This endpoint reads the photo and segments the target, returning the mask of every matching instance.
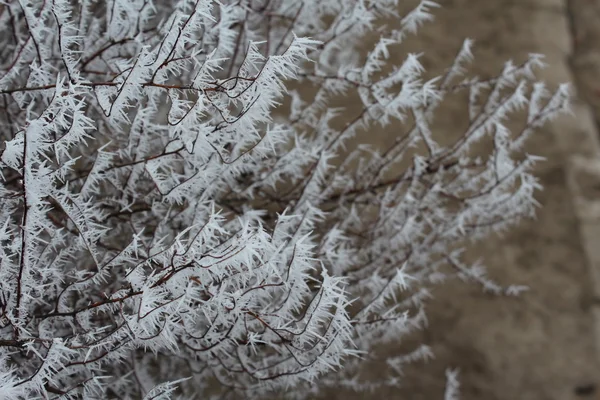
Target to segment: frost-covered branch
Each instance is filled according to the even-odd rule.
[[[530,171],[540,158],[522,153],[523,143],[532,133],[568,107],[568,87],[551,92],[531,75],[542,62],[536,54],[519,66],[508,62],[497,78],[481,80],[465,75],[472,57],[468,40],[444,75],[425,82],[418,55],[408,54],[403,62],[394,66],[389,53],[433,16],[434,2],[423,0],[409,14],[399,15],[395,0],[201,0],[11,1],[0,4],[0,125],[0,398],[170,398],[177,395],[201,395],[217,388],[225,394],[264,397],[268,392],[293,388],[287,395],[306,398],[323,386],[340,385],[359,390],[397,384],[402,364],[431,356],[428,347],[388,359],[389,370],[378,383],[360,379],[360,365],[373,345],[401,338],[426,324],[425,304],[434,285],[452,277],[473,281],[496,293],[516,294],[521,287],[503,287],[488,279],[479,264],[471,265],[461,255],[464,242],[503,230],[535,212],[537,181]],[[448,95],[466,92],[468,127],[448,144],[432,121]],[[393,125],[398,127],[389,147],[373,149],[359,142],[358,133]],[[358,98],[362,111],[351,115],[331,105],[344,96]],[[528,114],[519,130],[510,130],[506,122],[520,111]],[[382,35],[372,49],[358,51],[376,29]],[[448,399],[456,397],[456,375],[449,373]]]

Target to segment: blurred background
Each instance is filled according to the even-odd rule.
[[[538,74],[552,88],[563,82],[573,82],[573,116],[563,117],[534,136],[528,145],[527,152],[548,158],[536,170],[544,189],[536,195],[541,204],[536,221],[524,221],[501,237],[495,235],[482,243],[472,244],[469,256],[474,260],[481,259],[491,277],[501,284],[520,284],[529,286],[530,290],[519,297],[499,297],[483,293],[480,286],[456,282],[438,287],[428,308],[429,326],[410,341],[379,349],[387,354],[412,348],[421,341],[433,348],[435,358],[426,363],[416,362],[406,369],[402,389],[359,395],[341,390],[326,392],[324,399],[443,399],[446,368],[460,369],[461,400],[547,400],[600,399],[600,367],[597,348],[600,336],[596,328],[600,299],[595,271],[600,271],[600,149],[596,124],[600,119],[600,0],[439,0],[440,8],[435,11],[435,21],[426,25],[393,56],[400,62],[408,52],[423,52],[421,60],[429,76],[439,75],[452,60],[466,37],[473,38],[475,60],[469,72],[483,78],[498,74],[508,59],[520,64],[530,53],[543,53],[548,67]],[[464,122],[460,105],[448,104],[437,117],[436,124],[447,131]],[[391,132],[381,131],[369,137],[386,141]],[[377,365],[365,368],[365,376],[378,373]]]

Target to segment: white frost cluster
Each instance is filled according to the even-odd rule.
[[[520,66],[508,63],[497,78],[484,80],[463,77],[471,56],[469,40],[443,76],[425,81],[418,55],[411,55],[395,66],[389,52],[432,17],[433,1],[423,0],[407,15],[398,14],[398,0],[55,0],[35,1],[13,0],[0,3],[0,399],[75,398],[204,398],[212,394],[264,398],[269,391],[286,390],[291,397],[305,397],[330,384],[366,391],[381,385],[396,385],[402,364],[431,356],[428,347],[388,359],[389,370],[379,382],[360,380],[360,365],[375,344],[398,340],[426,323],[424,308],[431,286],[452,276],[479,282],[495,293],[518,293],[519,287],[502,288],[461,257],[461,243],[498,231],[534,213],[537,183],[530,170],[539,158],[522,153],[522,145],[529,135],[567,107],[567,86],[550,93],[541,83],[532,84],[532,69],[542,64],[537,54]],[[430,122],[447,94],[467,93],[469,127],[449,145],[440,145]],[[400,127],[390,147],[376,150],[357,144],[357,134],[393,123]],[[345,95],[362,103],[361,111],[351,115],[333,106]],[[512,113],[524,111],[528,115],[521,130],[510,130],[505,124]],[[374,31],[382,36],[369,51],[359,50]],[[457,377],[450,373],[448,399],[456,399]],[[490,143],[487,151],[478,150],[483,142]]]

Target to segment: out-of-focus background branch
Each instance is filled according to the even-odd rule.
[[[522,62],[529,52],[544,53],[549,67],[539,75],[551,86],[566,81],[574,81],[574,117],[564,117],[528,141],[527,151],[547,158],[536,170],[544,189],[536,195],[541,204],[536,221],[525,221],[502,237],[494,236],[472,247],[470,256],[484,261],[491,276],[500,282],[529,285],[530,290],[519,297],[502,299],[484,294],[479,286],[457,282],[439,287],[428,309],[429,328],[415,336],[415,344],[422,340],[433,348],[436,357],[427,366],[417,363],[406,367],[403,389],[372,393],[371,398],[425,400],[442,398],[445,381],[444,370],[449,367],[460,369],[461,399],[466,400],[547,400],[600,399],[600,369],[597,350],[600,336],[596,327],[600,299],[595,271],[600,271],[600,184],[600,154],[597,131],[594,121],[600,121],[600,0],[444,0],[436,13],[436,21],[423,27],[404,50],[425,51],[421,59],[428,73],[437,74],[436,67],[448,65],[466,36],[475,39],[475,61],[472,71],[482,77],[497,73],[505,59]],[[463,124],[460,110],[447,108],[438,112],[437,123],[446,129]],[[341,390],[325,394],[328,399],[352,399],[366,397]],[[411,347],[414,343],[402,343],[380,349],[387,354]],[[365,368],[366,374],[378,374],[377,365]]]

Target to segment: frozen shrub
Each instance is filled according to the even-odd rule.
[[[520,287],[501,288],[460,257],[463,243],[503,229],[535,211],[534,191],[539,187],[531,171],[538,158],[522,153],[522,145],[531,133],[567,107],[567,87],[550,92],[533,80],[532,69],[541,63],[537,54],[521,65],[506,64],[499,77],[483,80],[462,76],[471,57],[469,40],[442,77],[425,81],[418,56],[410,54],[396,66],[387,52],[431,17],[432,1],[423,0],[409,14],[397,15],[398,0],[105,0],[14,0],[0,4],[0,135],[0,398],[163,398],[220,394],[265,397],[267,392],[287,389],[290,396],[306,397],[331,384],[360,390],[397,383],[401,365],[430,354],[426,346],[388,360],[390,371],[378,382],[358,379],[359,364],[373,345],[399,339],[425,323],[424,302],[431,286],[452,275],[476,281],[492,292],[519,292]],[[452,143],[441,145],[431,125],[437,106],[456,91],[468,94],[469,125]],[[373,149],[361,144],[357,135],[394,123],[399,127],[390,147]],[[340,96],[357,97],[362,111],[353,114],[332,106]],[[509,130],[504,124],[517,110],[527,117],[520,130]],[[376,30],[382,37],[368,52],[360,50]],[[456,374],[450,373],[448,398],[456,397]]]

